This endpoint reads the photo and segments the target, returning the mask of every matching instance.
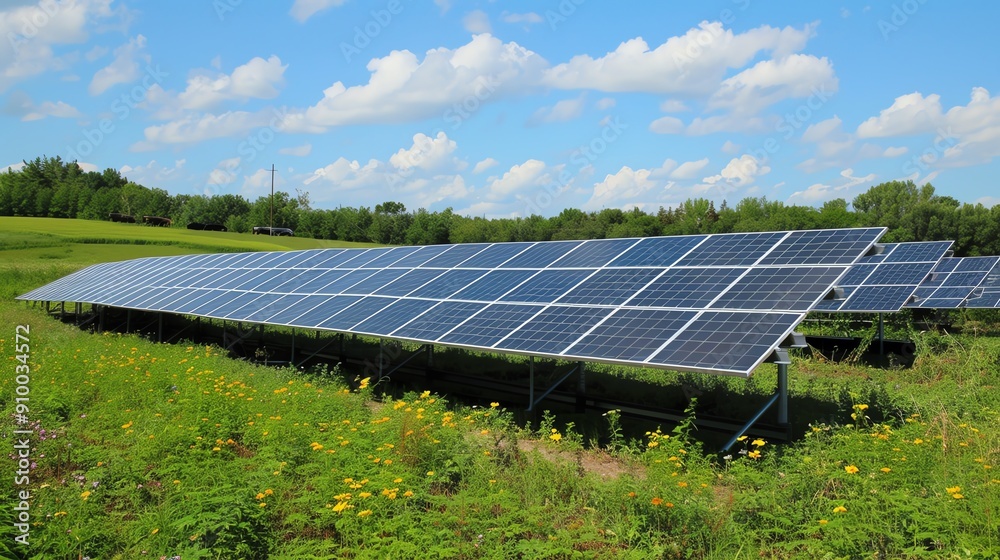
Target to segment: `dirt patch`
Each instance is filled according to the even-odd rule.
[[[643,466],[627,462],[621,459],[614,457],[603,451],[597,450],[578,450],[578,451],[559,449],[538,440],[519,440],[517,445],[520,452],[525,453],[537,452],[545,460],[556,463],[576,465],[582,474],[593,474],[605,480],[617,479],[626,473],[640,479],[645,478],[646,472]]]

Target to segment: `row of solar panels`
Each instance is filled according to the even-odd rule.
[[[99,305],[338,331],[485,350],[747,376],[782,344],[794,328],[885,232],[883,228],[846,229],[558,242],[486,244],[209,255],[143,259],[92,266],[20,297],[27,300],[80,301]]]
[[[843,298],[827,300],[817,305],[816,310],[831,312],[894,312],[904,308],[923,308],[996,307],[1000,296],[1000,257],[969,257],[959,258],[947,256],[953,242],[947,241],[885,244],[881,253],[862,257],[838,284],[843,290]]]

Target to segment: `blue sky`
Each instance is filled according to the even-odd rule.
[[[720,1],[611,3],[595,1],[324,0],[171,2],[95,0],[13,1],[0,2],[0,165],[45,155],[77,160],[87,169],[117,168],[131,180],[176,194],[235,193],[253,200],[269,191],[273,163],[277,189],[307,192],[314,207],[373,206],[383,201],[479,216],[553,215],[570,206],[588,210],[640,207],[650,212],[697,196],[731,204],[749,195],[814,206],[836,197],[849,200],[872,185],[897,178],[932,183],[940,194],[991,206],[1000,202],[997,157],[1000,153],[1000,45],[994,27],[1000,8],[992,3],[948,3],[932,0],[906,0],[891,3]]]

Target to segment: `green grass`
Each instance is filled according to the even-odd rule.
[[[226,358],[220,349],[193,344],[161,345],[133,336],[88,334],[44,315],[39,309],[0,301],[0,352],[6,372],[0,385],[0,454],[13,454],[16,404],[17,325],[30,325],[29,426],[31,430],[31,549],[15,546],[12,523],[0,523],[0,557],[49,559],[220,558],[702,558],[929,558],[984,559],[1000,557],[997,513],[1000,501],[1000,338],[972,335],[917,334],[918,359],[912,369],[882,369],[797,356],[789,372],[793,420],[809,419],[805,437],[786,445],[747,438],[726,459],[708,451],[689,422],[630,436],[612,410],[587,430],[546,413],[539,426],[522,426],[504,406],[471,407],[449,402],[446,396],[417,391],[393,398],[347,371],[300,371],[262,367]],[[774,389],[774,367],[764,367],[749,380],[594,366],[595,377],[649,382],[650,392],[682,386],[701,392],[690,414],[725,409]],[[69,248],[19,234],[18,261],[0,263],[0,286],[5,299],[51,280],[100,253],[56,264],[40,255]],[[0,499],[0,517],[11,519],[14,513],[14,463],[9,461]],[[121,245],[117,249],[184,249],[177,245]]]

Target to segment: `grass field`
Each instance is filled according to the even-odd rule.
[[[208,233],[138,228],[171,245],[78,243],[88,226],[93,239],[117,240],[120,224],[65,223],[61,234],[44,234],[42,225],[0,220],[1,355],[6,365],[0,380],[1,452],[16,459],[20,448],[11,430],[29,428],[27,486],[16,483],[17,461],[8,461],[0,507],[0,557],[40,559],[233,558],[712,558],[1000,558],[1000,390],[1000,338],[916,332],[918,356],[913,369],[883,369],[797,357],[790,369],[792,403],[812,403],[791,413],[815,418],[804,437],[789,445],[748,438],[728,459],[707,451],[688,422],[628,438],[615,411],[606,412],[595,435],[547,414],[540,425],[520,426],[502,404],[473,408],[421,390],[390,399],[368,380],[341,371],[273,369],[229,359],[217,348],[193,344],[161,345],[133,336],[88,334],[10,299],[93,261],[221,248]],[[719,386],[734,399],[774,387],[773,366],[766,366],[749,381],[618,368],[613,374],[659,384],[693,383],[705,392],[691,410],[696,416]],[[30,490],[29,549],[15,543],[16,491]],[[16,423],[18,387],[27,392],[27,424]],[[18,325],[28,326],[27,341],[17,339]]]

